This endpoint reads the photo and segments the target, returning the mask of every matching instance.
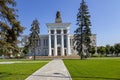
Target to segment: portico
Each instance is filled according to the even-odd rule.
[[[70,42],[70,38],[69,34],[70,30],[70,24],[72,23],[62,23],[61,16],[60,18],[60,14],[58,11],[56,15],[55,23],[48,23],[46,24],[48,28],[49,42],[49,56],[62,56],[71,55]]]

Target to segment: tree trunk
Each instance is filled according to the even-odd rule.
[[[34,60],[36,60],[35,56],[35,52],[36,52],[34,47]]]
[[[117,52],[116,56],[118,57],[119,52],[118,54]]]
[[[106,56],[107,58],[107,54],[106,52]]]
[[[84,57],[82,52],[80,56],[80,57],[82,61]]]
[[[82,55],[80,56],[81,60],[83,60],[83,56]]]

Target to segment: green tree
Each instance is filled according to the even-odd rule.
[[[32,26],[30,30],[31,32],[29,39],[29,42],[28,47],[32,48],[32,50],[34,53],[34,59],[35,61],[36,49],[39,45],[38,44],[38,43],[40,39],[39,33],[40,33],[39,23],[38,20],[33,20],[33,22],[31,26]],[[27,49],[26,48],[26,50],[27,50]]]
[[[16,15],[16,11],[18,11],[14,8],[16,5],[16,4],[15,0],[0,0],[0,35],[2,40],[0,41],[0,45],[4,44],[4,45],[8,50],[8,47],[12,46],[10,47],[15,48],[11,50],[13,50],[13,52],[16,50],[18,41],[17,37],[20,36],[20,35],[23,31],[24,28],[20,25],[20,23],[17,19],[18,15]],[[8,43],[9,45],[10,46],[7,45]]]
[[[100,56],[100,47],[97,47],[97,52]]]
[[[97,51],[100,56],[104,56],[104,55],[106,52],[105,47],[103,46],[101,46],[97,48]]]
[[[96,52],[95,47],[91,47],[90,49],[89,47],[89,54],[90,52],[92,57],[95,53]]]
[[[78,8],[79,11],[77,15],[77,24],[75,24],[79,27],[73,32],[75,33],[74,36],[75,45],[74,49],[76,49],[77,50],[79,55],[81,58],[82,59],[87,55],[89,54],[88,51],[88,50],[90,47],[91,40],[90,39],[91,34],[90,25],[91,27],[90,16],[88,10],[88,6],[86,4],[84,0],[82,0],[82,2],[79,9]],[[86,55],[84,55],[84,53],[86,53]],[[86,52],[84,52],[85,50]]]
[[[29,52],[29,46],[27,45],[25,45],[22,52],[25,54],[28,54]]]
[[[106,52],[106,50],[104,46],[102,46],[99,48],[99,52],[101,56],[104,56]]]
[[[120,44],[116,44],[114,45],[115,49],[115,53],[117,57],[118,56],[120,52]]]
[[[110,52],[112,55],[112,57],[115,52],[115,50],[114,46],[111,46],[110,48]]]
[[[105,50],[106,48],[106,57],[109,53],[110,55],[110,47],[111,49],[110,45],[106,45]]]

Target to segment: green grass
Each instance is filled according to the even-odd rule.
[[[46,61],[41,60],[43,61],[24,61],[26,60],[23,61],[19,60],[21,61],[16,60],[18,61],[14,60],[2,60],[4,61],[0,60],[2,62],[8,61],[6,62],[10,61],[11,62],[16,62],[13,64],[0,64],[0,80],[23,80],[33,73],[34,72],[43,66],[47,63],[48,63],[48,60]]]
[[[89,60],[64,60],[64,62],[69,71],[71,76],[73,80],[120,80],[120,59],[93,59]]]

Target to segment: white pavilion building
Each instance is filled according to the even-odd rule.
[[[56,15],[55,23],[47,23],[46,25],[48,29],[48,35],[40,35],[40,39],[38,45],[40,46],[35,49],[36,51],[35,55],[36,54],[38,56],[65,56],[72,55],[76,55],[77,53],[73,48],[74,44],[73,41],[73,35],[70,34],[70,27],[71,23],[62,23],[62,19],[61,18],[59,10]],[[96,47],[96,36],[94,33],[91,37],[92,42],[91,44]],[[22,40],[21,42],[22,44],[23,47],[25,44],[28,40],[27,41],[28,37],[29,36],[21,36]],[[33,49],[31,47],[29,50],[29,54],[26,54],[31,56],[34,55]]]

